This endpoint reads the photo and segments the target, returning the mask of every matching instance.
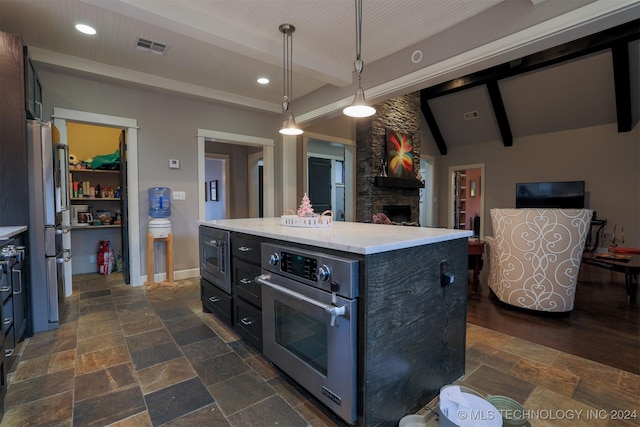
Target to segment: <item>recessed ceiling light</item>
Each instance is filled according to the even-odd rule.
[[[270,83],[270,80],[268,78],[264,77],[261,77],[257,79],[257,82],[262,85],[265,85]]]
[[[96,30],[92,27],[84,24],[77,24],[75,27],[77,30],[85,34],[91,35],[95,35],[96,34]]]

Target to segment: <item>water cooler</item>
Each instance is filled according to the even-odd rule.
[[[173,247],[170,217],[171,215],[170,188],[164,187],[150,187],[148,191],[149,214],[150,220],[148,225],[147,244],[147,280],[145,283],[149,291],[161,286],[168,286],[172,287],[177,285],[173,279]],[[155,243],[158,241],[165,243],[166,257],[166,280],[161,282],[155,282],[155,268],[154,264],[155,256]]]
[[[149,215],[150,219],[148,227],[150,233],[156,238],[166,238],[171,232],[171,221],[168,219],[171,215],[171,209],[170,196],[171,192],[170,188],[164,187],[150,187],[148,191]]]

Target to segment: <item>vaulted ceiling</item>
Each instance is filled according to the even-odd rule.
[[[640,114],[640,44],[640,19],[628,23],[465,76],[421,90],[421,109],[441,154],[447,154],[449,144],[457,145],[498,140],[506,147],[513,145],[514,136],[524,136],[617,122],[619,132],[628,132],[637,124]]]

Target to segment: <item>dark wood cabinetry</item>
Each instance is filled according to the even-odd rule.
[[[2,187],[0,194],[0,226],[26,225],[26,219],[29,215],[28,204],[28,190],[26,132],[25,93],[25,72],[22,39],[16,35],[0,32],[0,92],[1,96],[0,109],[0,180]]]
[[[234,320],[234,329],[244,338],[262,352],[262,324],[261,301],[261,286],[253,280],[260,274],[261,240],[255,237],[236,233],[232,233],[231,237],[232,259],[232,280]]]
[[[25,109],[27,118],[42,121],[43,117],[42,89],[34,64],[29,55],[28,46],[23,46],[24,58],[24,70],[25,92]]]
[[[207,280],[208,279],[201,278],[201,298],[203,306],[203,311],[213,313],[225,323],[231,325],[232,323],[232,300],[231,296],[227,294],[219,288]]]
[[[27,329],[28,324],[27,317],[27,301],[26,296],[27,292],[26,269],[26,236],[24,232],[0,241],[1,254],[0,259],[0,320],[2,324],[2,333],[0,333],[0,421],[3,414],[3,401],[6,390],[6,374],[9,370],[11,364],[17,358],[13,356],[17,343],[21,341]]]
[[[261,286],[255,282],[255,277],[260,275],[261,242],[259,238],[239,233],[230,233],[229,242],[230,247],[229,256],[224,248],[225,240],[219,235],[209,235],[211,228],[200,226],[201,255],[201,296],[203,311],[212,313],[226,324],[232,326],[237,333],[262,352]],[[208,265],[219,273],[213,276],[204,265]],[[228,279],[230,283],[225,291],[220,281],[224,282]],[[202,252],[203,250],[215,255],[208,259]],[[218,248],[212,251],[212,247]]]
[[[13,253],[12,258],[16,262],[7,267],[8,283],[1,288],[3,306],[2,310],[3,330],[5,334],[4,349],[7,356],[11,356],[16,346],[22,339],[25,333],[27,326],[26,274],[25,243],[26,237],[21,234],[10,240],[8,244],[12,246]]]

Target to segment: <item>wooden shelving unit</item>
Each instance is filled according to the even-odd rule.
[[[454,229],[466,229],[467,221],[466,208],[467,188],[466,171],[455,171],[455,187],[454,210]]]

